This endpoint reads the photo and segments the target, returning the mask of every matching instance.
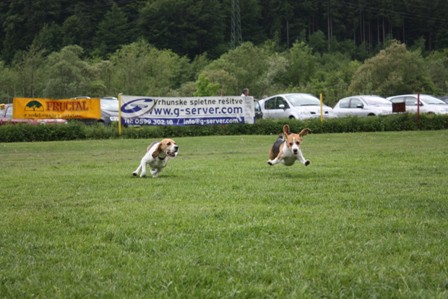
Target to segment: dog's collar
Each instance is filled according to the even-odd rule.
[[[164,156],[161,154],[158,155],[159,160],[163,160],[167,157],[166,153]]]

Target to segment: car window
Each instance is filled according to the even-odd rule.
[[[402,97],[395,97],[397,98],[392,98],[390,101],[394,103],[402,103],[404,102],[404,98]]]
[[[13,112],[13,108],[14,107],[10,106],[6,108],[6,118],[12,118]]]
[[[292,106],[319,106],[320,104],[320,100],[313,96],[308,94],[292,94],[287,96],[288,101],[290,102]]]
[[[349,108],[349,105],[350,99],[342,99],[344,100],[340,100],[339,107],[342,108]]]
[[[101,109],[110,110],[118,111],[118,100],[102,100],[100,101],[101,107]]]
[[[270,99],[265,102],[265,108],[266,110],[273,109],[282,109],[289,108],[289,104],[281,97],[277,97]],[[282,104],[285,106],[281,108],[280,105]]]
[[[281,109],[280,106],[281,105],[283,104],[284,107],[282,108],[285,109],[289,108],[289,105],[283,98],[279,97],[275,98],[277,99],[276,105],[277,107],[277,109]]]
[[[352,98],[350,102],[350,108],[359,108],[364,106],[361,100],[360,100],[356,98]]]
[[[363,99],[368,105],[379,106],[383,106],[385,105],[390,106],[391,104],[391,102],[383,98],[374,96],[364,96]]]
[[[425,103],[433,105],[435,104],[440,105],[444,105],[447,103],[445,103],[441,100],[431,96],[427,95],[420,95],[420,97]]]
[[[267,100],[264,105],[266,107],[264,108],[268,110],[271,109],[275,109],[275,106],[276,98],[272,98],[272,99]]]
[[[417,99],[413,97],[405,97],[405,100],[406,106],[417,106]]]

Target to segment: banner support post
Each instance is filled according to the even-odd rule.
[[[323,122],[323,95],[324,94],[320,93],[320,121]]]
[[[121,99],[122,93],[119,93],[118,96],[118,133],[120,137],[122,134],[122,127],[121,118],[122,120],[121,115]]]

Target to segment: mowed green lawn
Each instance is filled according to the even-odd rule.
[[[288,167],[281,165],[267,166],[267,151],[277,136],[222,136],[175,138],[180,147],[179,156],[170,162],[157,179],[132,177],[131,173],[137,167],[146,147],[152,140],[111,140],[0,144],[0,297],[15,298],[301,298],[448,298],[448,131],[334,134],[312,134],[304,137],[303,154],[313,163],[308,167],[298,164]]]

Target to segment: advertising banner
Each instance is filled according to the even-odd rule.
[[[13,98],[13,118],[40,119],[50,119],[54,118],[71,119],[98,119],[101,117],[100,100],[99,98],[64,99],[29,98],[28,98]]]
[[[209,125],[239,123],[253,123],[255,115],[253,97],[230,96],[226,97],[158,97],[132,96],[122,95],[120,98],[121,104],[121,117],[122,125],[127,125],[131,126],[140,125],[173,125],[177,126],[192,125]]]

